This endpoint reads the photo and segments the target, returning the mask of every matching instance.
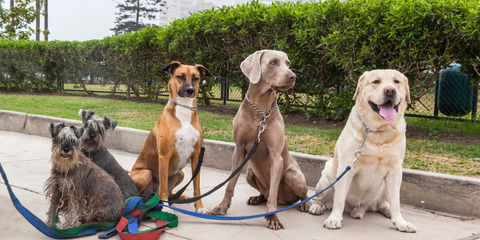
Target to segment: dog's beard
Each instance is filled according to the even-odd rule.
[[[92,140],[89,138],[88,134],[85,134],[80,138],[82,149],[88,152],[96,151],[101,149],[103,145],[103,137],[99,136]]]
[[[53,166],[58,172],[65,173],[70,170],[76,167],[80,164],[79,158],[81,153],[79,149],[75,148],[71,149],[69,153],[66,155],[68,155],[65,159],[62,155],[62,151],[60,146],[55,146],[52,150],[51,160],[53,164]]]
[[[67,174],[65,175],[57,173],[53,173],[46,181],[44,188],[45,197],[50,202],[49,210],[47,213],[48,217],[47,224],[50,228],[52,225],[53,215],[57,213],[57,221],[54,223],[57,228],[62,229],[76,227],[81,225],[80,219],[85,216],[89,215],[88,209],[79,209],[83,201],[87,201],[82,196],[82,189],[76,187],[73,178]],[[85,202],[83,205],[87,205]]]

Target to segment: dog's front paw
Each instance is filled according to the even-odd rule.
[[[315,215],[322,215],[324,211],[325,208],[323,204],[321,203],[316,202],[312,202],[311,206],[309,208],[309,213]]]
[[[274,230],[284,229],[283,225],[278,219],[276,215],[277,214],[275,214],[271,215],[265,216],[266,220],[266,227],[271,229]]]
[[[404,221],[406,220],[400,220],[402,221],[394,222],[393,223],[396,229],[400,231],[400,232],[415,233],[417,230],[416,226],[411,223]]]
[[[221,205],[218,206],[213,209],[213,210],[208,213],[210,215],[225,215],[228,209],[228,207],[225,207]]]
[[[209,213],[208,209],[204,208],[198,208],[197,210],[196,208],[196,213],[203,214],[208,214]]]
[[[312,202],[310,201],[306,201],[308,202],[305,202],[301,204],[298,206],[298,210],[301,212],[308,212],[312,204]]]
[[[341,216],[340,218],[333,216],[330,215],[324,223],[324,227],[330,229],[340,229],[342,226],[342,220]]]
[[[171,208],[164,206],[161,211],[166,213],[175,214],[173,210]]]

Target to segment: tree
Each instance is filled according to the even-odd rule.
[[[121,11],[115,15],[118,15],[115,22],[116,26],[110,30],[114,31],[116,35],[122,34],[128,32],[132,32],[153,25],[144,22],[144,20],[156,20],[156,13],[162,11],[158,9],[162,0],[125,0],[125,4],[118,4],[117,8]]]
[[[36,31],[29,26],[30,22],[31,23],[39,16],[45,14],[40,10],[36,10],[35,5],[36,1],[43,5],[44,0],[16,0],[16,6],[11,6],[11,8],[0,11],[0,39],[27,39]]]

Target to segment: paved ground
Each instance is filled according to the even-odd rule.
[[[264,228],[264,218],[239,221],[221,221],[205,220],[192,217],[179,213],[179,227],[170,229],[160,237],[165,240],[174,239],[301,239],[450,239],[459,239],[469,237],[469,239],[480,239],[480,235],[471,236],[480,233],[480,220],[462,221],[456,218],[441,216],[402,205],[402,213],[405,219],[417,226],[419,232],[412,234],[400,233],[394,229],[390,220],[377,213],[369,213],[361,220],[355,220],[345,213],[344,220],[344,227],[339,230],[329,230],[322,227],[323,222],[327,217],[329,212],[321,216],[314,216],[291,209],[279,214],[280,219],[286,228],[277,232]],[[51,140],[47,138],[10,132],[0,131],[0,159],[15,193],[23,205],[42,219],[46,219],[47,204],[43,194],[43,184],[48,177],[51,165],[49,161]],[[1,233],[0,239],[49,239],[34,228],[16,211],[11,202],[6,187],[0,179],[0,211],[4,217],[0,218]],[[245,203],[249,196],[257,194],[255,190],[248,186],[244,177],[240,177],[228,216],[242,216],[263,213],[266,209],[265,205],[255,206],[249,206]],[[202,179],[202,192],[206,192],[227,177],[229,173],[210,168],[204,168],[201,173]],[[124,168],[130,169],[136,159],[136,154],[114,150],[110,151]],[[207,208],[212,209],[221,201],[224,192],[224,187],[203,200]],[[184,205],[180,207],[190,210],[194,209],[192,205]],[[190,169],[188,165],[185,180],[190,178]],[[97,239],[96,235],[82,239]],[[190,187],[186,194],[193,194]],[[150,222],[146,226],[154,226]],[[314,194],[311,189],[309,194]],[[119,239],[117,236],[111,239]]]

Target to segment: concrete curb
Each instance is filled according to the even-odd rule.
[[[401,189],[401,203],[425,209],[463,216],[472,217],[480,217],[480,179],[404,169],[403,174],[403,181]],[[50,122],[64,122],[68,125],[81,126],[81,121],[71,120],[17,112],[0,110],[0,130],[17,132],[46,137],[50,137],[47,127]],[[122,127],[118,127],[113,131],[107,131],[106,146],[109,148],[139,153],[149,133],[146,131]],[[204,162],[206,166],[228,171],[231,170],[231,160],[235,145],[231,143],[205,139],[205,145],[206,149]],[[306,178],[308,186],[315,187],[320,177],[325,164],[330,158],[306,154],[290,152],[299,164]]]

